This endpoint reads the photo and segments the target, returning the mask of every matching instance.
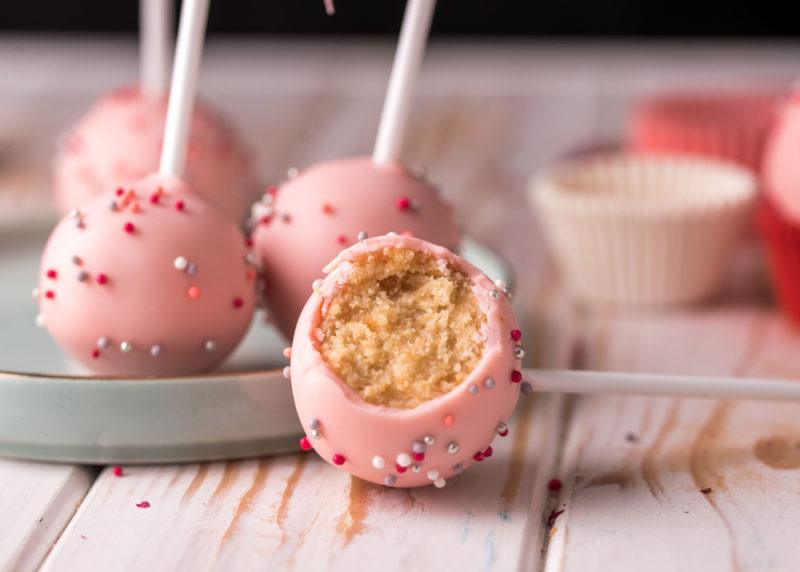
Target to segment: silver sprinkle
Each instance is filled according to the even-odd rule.
[[[79,265],[82,263],[82,259],[78,256],[72,256],[71,261],[74,265]]]
[[[81,219],[77,219],[75,223],[75,227],[79,229],[80,229],[84,228],[84,224],[82,220]]]
[[[491,290],[490,292],[490,296],[495,299],[497,299],[499,296],[497,290]]]
[[[533,389],[532,385],[528,382],[523,382],[521,387],[521,391],[525,396],[529,395],[533,393]]]
[[[275,199],[274,194],[270,193],[266,193],[262,196],[261,201],[263,204],[268,206],[273,205]],[[271,211],[269,214],[272,215]]]
[[[317,439],[321,438],[322,434],[318,429],[314,429],[310,431],[310,435],[313,439]]]
[[[118,205],[116,201],[117,200],[112,200],[109,204],[109,208],[111,211],[115,211],[118,209]]]
[[[36,326],[40,328],[45,326],[45,322],[44,317],[41,313],[36,315],[35,322]]]
[[[387,475],[384,479],[384,484],[387,486],[394,486],[396,483],[396,477],[393,475]]]
[[[497,432],[500,433],[505,433],[508,429],[508,427],[506,423],[502,421],[500,421],[497,426]]]
[[[287,223],[291,221],[291,215],[287,214],[289,213],[285,213],[281,215],[281,217],[283,222]]]
[[[453,469],[454,473],[459,474],[462,472],[463,472],[464,468],[462,463],[459,463],[455,465],[454,464]]]
[[[434,437],[430,435],[426,435],[423,439],[424,443],[429,446],[435,444],[435,439]]]
[[[422,453],[426,450],[426,446],[424,442],[420,441],[415,441],[412,445],[412,451],[416,453]]]
[[[309,427],[312,429],[320,429],[321,427],[321,422],[316,418],[312,418],[309,422]]]
[[[470,394],[475,395],[478,393],[479,389],[476,384],[471,384],[468,386],[468,390]]]
[[[198,266],[197,263],[193,262],[189,262],[186,268],[186,272],[188,275],[192,275],[196,274],[198,270]]]
[[[524,358],[525,354],[525,352],[522,346],[516,346],[514,350],[515,358],[520,359]]]
[[[120,350],[124,353],[128,353],[132,351],[133,347],[131,343],[126,341],[122,341],[120,345]]]
[[[357,235],[357,239],[360,243],[368,238],[368,234],[364,231],[360,231]]]
[[[422,468],[420,464],[416,463],[417,464],[412,465],[411,470],[412,468],[412,472],[416,473],[420,472]]]
[[[76,277],[79,282],[83,282],[87,280],[89,276],[88,272],[82,270],[78,272],[77,277]]]
[[[494,379],[490,377],[489,377],[484,380],[484,386],[488,389],[492,389],[495,387],[496,383]]]
[[[290,167],[287,171],[286,176],[287,174],[287,178],[292,179],[298,176],[299,172],[299,170],[295,167]]]
[[[211,352],[216,350],[217,346],[216,340],[210,339],[205,342],[204,347],[206,351]]]
[[[150,356],[155,357],[159,356],[162,350],[161,346],[158,344],[156,344],[150,347]]]
[[[68,214],[69,217],[75,219],[75,218],[79,218],[81,216],[81,212],[77,209],[71,209]]]
[[[507,297],[505,298],[511,299],[512,294],[509,288],[504,288],[503,290],[503,294]]]
[[[448,443],[447,450],[449,454],[455,454],[459,452],[460,448],[460,447],[457,442],[453,442]]]
[[[245,260],[248,264],[253,265],[255,265],[257,261],[255,253],[251,251],[248,251],[245,256]]]
[[[290,379],[291,375],[291,370],[289,366],[285,366],[287,367],[284,367],[282,373],[284,378],[288,380]]]
[[[106,349],[109,345],[109,340],[107,336],[102,336],[97,340],[96,344],[97,348],[102,349]]]

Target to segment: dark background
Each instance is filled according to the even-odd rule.
[[[432,33],[439,36],[573,37],[577,36],[627,38],[701,36],[724,37],[800,37],[800,10],[790,1],[717,2],[673,0],[439,0]],[[327,17],[321,0],[216,0],[211,3],[209,29],[212,34],[259,35],[378,35],[395,34],[399,27],[405,0],[336,0],[336,16]],[[65,31],[85,34],[136,30],[138,3],[134,0],[0,0],[0,31]]]

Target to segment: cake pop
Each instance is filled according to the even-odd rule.
[[[200,372],[217,365],[234,349],[246,331],[253,313],[255,270],[251,267],[244,238],[236,224],[208,204],[177,177],[184,169],[188,139],[188,129],[194,98],[209,0],[188,0],[184,2],[159,172],[130,185],[122,185],[71,212],[53,231],[43,254],[38,295],[43,322],[62,347],[89,368],[100,373],[139,375],[167,375]]]
[[[413,91],[434,6],[433,0],[409,0],[373,156],[342,159],[313,166],[278,187],[270,188],[252,209],[253,239],[254,247],[265,274],[264,302],[273,321],[286,338],[291,338],[300,311],[311,290],[311,283],[325,263],[343,248],[354,243],[360,233],[375,235],[391,232],[408,233],[452,249],[458,248],[460,237],[452,211],[429,183],[414,174],[398,160]]]
[[[304,449],[314,448],[325,460],[363,479],[388,486],[411,487],[432,484],[441,488],[451,476],[492,455],[492,439],[508,434],[507,422],[523,386],[520,361],[524,354],[518,329],[504,285],[494,283],[479,270],[445,248],[409,236],[389,235],[365,240],[343,251],[325,269],[327,276],[317,282],[297,324],[291,351],[290,377],[298,415],[307,434],[300,443]]]
[[[117,89],[99,99],[59,142],[53,164],[53,189],[56,208],[63,214],[116,185],[131,183],[157,170],[167,110],[167,84],[170,25],[169,10],[164,0],[142,0],[141,27],[141,79],[139,85]],[[254,179],[251,154],[229,122],[207,105],[196,105],[193,111],[187,169],[184,178],[189,185],[215,207],[237,222],[244,221],[248,208],[259,192]]]

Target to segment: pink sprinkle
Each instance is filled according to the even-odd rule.
[[[322,206],[322,212],[327,215],[332,215],[335,211],[334,207],[329,203],[324,203]]]
[[[100,351],[101,350],[94,348],[91,354],[94,359],[96,359],[100,357]]]
[[[123,475],[123,468],[118,465],[113,467],[112,471],[114,476],[118,477],[122,477]]]
[[[149,502],[147,501],[143,501],[135,505],[139,508],[150,508],[151,506]]]
[[[149,199],[150,203],[154,204],[158,204],[160,200],[160,196],[158,193],[154,193],[150,195]]]
[[[453,414],[447,414],[444,419],[444,425],[447,427],[451,427],[453,426],[455,422],[455,418]]]
[[[108,281],[108,276],[103,273],[99,273],[96,277],[96,281],[98,284],[103,285],[107,283]]]
[[[517,370],[513,370],[511,374],[511,381],[514,383],[520,383],[522,380],[522,373]]]
[[[176,210],[181,211],[183,211],[185,207],[185,204],[183,200],[177,200],[175,204],[175,206]]]
[[[518,342],[520,341],[522,336],[522,332],[518,329],[516,329],[511,331],[511,338],[514,342]]]
[[[410,208],[411,202],[409,198],[407,197],[401,197],[397,199],[396,204],[398,209],[403,210],[407,210]]]
[[[340,466],[344,464],[346,460],[344,456],[340,454],[334,454],[332,458],[333,463],[336,465]]]
[[[291,347],[287,347],[283,350],[282,354],[286,359],[290,359],[291,357],[292,349]]]
[[[338,244],[342,245],[346,245],[348,241],[347,242],[347,238],[344,234],[340,234],[337,238],[337,240]]]
[[[309,451],[312,447],[312,446],[309,440],[305,435],[304,437],[303,437],[299,440],[299,444],[302,450],[307,451]]]

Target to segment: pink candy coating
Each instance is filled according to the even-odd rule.
[[[151,99],[143,96],[137,88],[121,88],[99,99],[61,141],[54,162],[54,197],[57,208],[63,214],[73,208],[79,208],[91,199],[116,185],[134,182],[157,170],[161,150],[166,114],[166,99]],[[257,195],[258,189],[253,176],[250,153],[232,127],[217,113],[199,103],[195,108],[192,120],[185,178],[188,184],[214,206],[237,222],[243,221],[250,205]]]
[[[117,192],[108,191],[64,218],[53,231],[42,256],[39,284],[39,307],[46,327],[64,350],[95,372],[107,374],[148,375],[186,374],[212,369],[234,349],[248,328],[255,307],[254,272],[247,261],[245,238],[233,222],[208,205],[180,181],[153,175]],[[184,201],[184,210],[176,209],[177,201]],[[156,202],[149,201],[153,195],[159,196]]]
[[[763,170],[765,189],[775,205],[784,216],[796,224],[800,224],[800,90],[784,106],[768,140],[764,161]]]
[[[452,249],[458,248],[460,237],[451,209],[438,195],[435,189],[399,164],[378,165],[367,156],[320,163],[280,186],[271,198],[271,204],[257,203],[253,210],[255,226],[252,236],[255,250],[264,268],[266,279],[265,301],[271,318],[286,337],[291,339],[299,314],[310,293],[313,280],[319,276],[323,266],[347,246],[356,242],[358,233],[362,231],[373,237],[391,232],[409,234]]]
[[[399,487],[412,487],[430,484],[438,478],[447,479],[472,464],[480,451],[480,459],[489,456],[484,454],[513,410],[519,397],[520,384],[510,382],[511,373],[520,368],[511,334],[518,327],[509,301],[481,271],[446,249],[412,237],[382,236],[363,241],[342,252],[326,269],[329,273],[318,290],[311,295],[298,321],[291,352],[291,382],[297,412],[312,446],[331,465],[344,456],[343,470],[371,482]],[[459,386],[448,393],[411,409],[395,409],[366,403],[331,371],[319,352],[316,334],[325,302],[346,279],[353,259],[363,253],[393,247],[402,247],[429,253],[454,265],[471,279],[473,292],[486,317],[484,354],[476,367]],[[411,470],[416,462],[414,453],[425,453],[418,471]]]

